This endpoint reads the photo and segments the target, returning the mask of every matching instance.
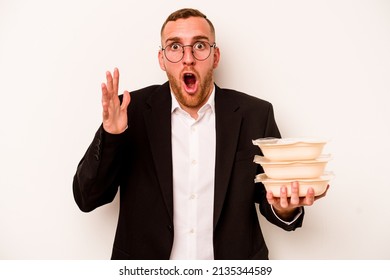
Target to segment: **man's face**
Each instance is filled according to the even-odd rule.
[[[161,69],[166,71],[172,90],[182,108],[187,111],[196,112],[206,103],[212,89],[214,81],[213,78],[213,71],[218,65],[220,54],[218,48],[211,48],[211,54],[205,61],[199,61],[194,58],[191,47],[184,47],[184,58],[176,63],[171,63],[160,49],[158,57]],[[191,17],[187,19],[180,19],[173,21],[167,23],[163,31],[161,40],[163,48],[172,43],[178,43],[182,45],[191,45],[199,41],[213,44],[215,40],[214,36],[211,31],[210,26],[204,18],[196,17]]]

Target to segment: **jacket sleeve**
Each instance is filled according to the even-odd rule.
[[[112,202],[116,195],[119,183],[121,164],[126,136],[126,132],[118,135],[113,135],[105,132],[101,125],[88,149],[79,163],[73,181],[73,192],[74,198],[79,208],[85,212],[89,212],[102,205]]]

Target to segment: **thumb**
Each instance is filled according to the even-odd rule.
[[[126,110],[131,100],[131,97],[129,92],[128,91],[124,91],[123,96],[123,98],[121,106],[121,110]]]
[[[267,191],[266,196],[267,200],[270,205],[274,205],[275,203],[275,201],[272,191]]]

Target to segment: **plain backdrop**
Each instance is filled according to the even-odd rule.
[[[285,232],[267,222],[263,217],[259,218],[270,252],[270,259],[390,259],[390,180],[390,124],[389,96],[390,92],[390,1],[382,0],[272,0],[211,1],[207,0],[133,1],[90,1],[0,0],[0,255],[0,259],[109,259],[118,215],[118,199],[90,213],[82,213],[73,201],[72,182],[77,165],[101,122],[100,84],[105,81],[105,71],[118,67],[121,72],[121,90],[133,90],[152,84],[160,84],[166,81],[165,73],[159,68],[157,54],[160,43],[160,28],[167,15],[180,8],[189,7],[200,9],[213,21],[217,32],[217,43],[221,51],[221,61],[216,73],[216,81],[219,86],[236,89],[269,101],[274,105],[276,119],[284,137],[322,137],[330,140],[323,151],[333,156],[326,169],[336,173],[327,196],[306,209],[306,217],[302,228],[292,232]]]

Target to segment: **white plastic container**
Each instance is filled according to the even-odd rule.
[[[294,161],[282,161],[276,162],[260,156],[256,155],[254,159],[254,162],[262,166],[266,175],[272,179],[310,179],[320,177],[324,172],[327,162],[331,159],[329,155],[323,155],[314,160]]]
[[[330,181],[335,175],[331,172],[327,172],[317,178],[311,179],[284,180],[277,180],[266,177],[268,176],[264,173],[260,174],[256,176],[255,181],[256,183],[261,182],[263,183],[267,191],[271,191],[275,197],[280,197],[280,188],[285,185],[287,189],[287,196],[290,197],[291,195],[291,183],[295,181],[299,182],[299,196],[302,197],[306,196],[307,192],[310,187],[314,189],[315,196],[319,196],[325,192]]]
[[[261,150],[265,158],[274,161],[280,161],[303,160],[312,160],[318,158],[322,153],[324,147],[327,141],[322,139],[304,138],[260,138],[252,141],[254,145],[257,145]]]

